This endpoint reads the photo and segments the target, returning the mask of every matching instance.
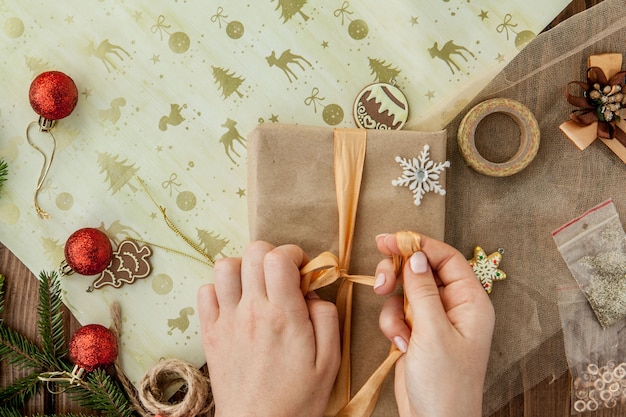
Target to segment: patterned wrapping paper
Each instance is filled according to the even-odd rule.
[[[258,124],[277,122],[340,127],[353,127],[351,112],[353,98],[364,85],[394,78],[410,102],[408,129],[439,130],[569,2],[565,0],[543,2],[539,0],[495,1],[443,0],[428,2],[390,0],[382,8],[377,1],[261,1],[200,2],[190,1],[58,0],[53,7],[42,1],[0,0],[0,157],[9,163],[10,175],[0,200],[0,240],[34,272],[55,269],[61,260],[64,242],[73,231],[83,227],[102,227],[116,243],[128,234],[187,254],[194,252],[166,226],[157,208],[135,177],[140,175],[154,200],[163,207],[180,230],[216,257],[240,254],[248,238],[246,212],[246,134]],[[187,257],[154,247],[152,275],[129,286],[84,292],[93,279],[73,276],[62,280],[66,303],[81,323],[109,322],[108,304],[117,299],[123,310],[122,358],[127,375],[135,382],[161,357],[180,357],[199,365],[203,363],[195,301],[197,287],[212,279],[212,269]],[[50,220],[39,220],[31,203],[43,158],[26,143],[25,127],[38,118],[28,104],[28,88],[35,75],[51,69],[67,72],[77,84],[79,95],[77,108],[53,129],[58,142],[55,159],[40,196],[40,205],[52,215]],[[36,131],[32,135],[36,143],[50,149],[50,139]]]

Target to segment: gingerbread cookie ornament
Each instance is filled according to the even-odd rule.
[[[389,83],[379,82],[367,86],[359,92],[355,100],[353,108],[353,114],[355,122],[359,128],[372,129],[388,129],[397,130],[402,128],[408,119],[408,101],[400,89],[395,86],[395,79]]]
[[[113,254],[111,262],[94,281],[87,291],[90,292],[108,285],[118,289],[124,284],[132,284],[138,279],[144,278],[150,275],[152,268],[149,259],[152,254],[151,248],[147,246],[138,245],[134,240],[124,240],[119,245],[117,249]]]

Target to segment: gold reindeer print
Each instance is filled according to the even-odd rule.
[[[348,1],[344,1],[341,8],[334,10],[334,17],[341,17],[341,25],[344,26],[344,20],[346,19],[350,21],[348,28],[348,33],[353,39],[357,40],[361,40],[365,38],[368,34],[369,28],[367,24],[364,20],[360,19],[351,19],[350,15],[354,13],[348,10],[350,5]]]
[[[239,21],[227,21],[228,15],[223,14],[225,10],[221,6],[217,8],[217,12],[211,18],[211,22],[218,22],[220,30],[222,26],[222,22],[226,23],[226,28],[225,28],[227,36],[232,39],[238,39],[242,37],[244,33],[245,29],[243,24]]]
[[[89,56],[94,56],[102,61],[106,68],[108,73],[112,71],[110,69],[117,70],[117,66],[112,57],[116,57],[121,61],[125,60],[123,54],[130,58],[130,54],[124,49],[121,46],[110,43],[108,39],[105,39],[96,46],[92,40],[87,47],[87,52]]]
[[[325,97],[319,97],[319,88],[315,87],[312,90],[311,95],[304,100],[305,105],[309,106],[313,104],[314,112],[317,113],[317,104],[323,107],[322,116],[325,123],[332,126],[340,124],[344,117],[344,113],[343,109],[340,105],[336,104],[331,104],[325,105],[321,102],[325,100]]]
[[[289,48],[281,53],[280,57],[277,58],[275,51],[272,51],[271,55],[266,57],[267,62],[270,68],[271,67],[275,66],[282,70],[287,77],[290,83],[292,83],[292,77],[297,80],[298,78],[297,76],[289,67],[290,64],[294,64],[300,67],[304,72],[305,68],[301,63],[302,61],[310,66],[308,67],[312,67],[312,64],[302,56],[292,53]]]
[[[470,50],[463,46],[455,44],[452,40],[449,40],[440,50],[437,42],[428,50],[432,58],[438,58],[442,60],[446,63],[452,74],[455,74],[455,70],[460,71],[461,69],[457,63],[452,59],[452,55],[457,55],[461,57],[465,62],[469,62],[463,53],[468,53],[472,58],[476,59],[476,57]]]
[[[185,119],[181,113],[182,109],[187,107],[186,103],[183,107],[175,103],[170,105],[170,111],[169,115],[165,115],[160,118],[158,125],[161,131],[166,131],[168,128],[168,126],[177,126],[181,124]]]
[[[239,132],[236,127],[237,122],[229,118],[227,120],[220,126],[229,130],[221,136],[219,142],[223,144],[225,149],[226,154],[232,162],[236,164],[236,160],[232,157],[231,152],[238,157],[242,156],[235,150],[234,143],[237,142],[246,149],[245,139]]]
[[[179,316],[175,318],[169,319],[167,324],[169,328],[167,335],[172,335],[174,329],[178,329],[182,334],[188,329],[190,322],[188,316],[194,315],[195,311],[192,307],[185,307],[179,311]]]

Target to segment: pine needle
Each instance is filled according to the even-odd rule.
[[[19,412],[16,408],[6,407],[2,406],[4,407],[0,407],[0,417],[22,417],[22,413]]]
[[[33,374],[13,382],[11,385],[0,390],[0,403],[5,405],[7,407],[22,407],[28,399],[37,392],[39,380],[38,377],[38,373],[33,373]]]
[[[65,347],[65,335],[63,321],[63,315],[60,283],[56,272],[47,273],[41,272],[39,276],[39,301],[37,310],[39,318],[38,323],[39,334],[42,340],[42,350],[48,364],[54,367],[63,367],[60,359],[67,355],[67,351]]]
[[[72,386],[65,392],[78,402],[82,406],[90,409],[99,411],[109,416],[129,417],[133,415],[133,410],[123,392],[119,387],[104,370],[96,369],[84,378],[84,383]]]
[[[0,360],[7,360],[10,364],[23,367],[40,370],[45,368],[45,362],[42,357],[42,355],[37,346],[19,333],[0,323]]]
[[[8,175],[8,167],[7,163],[3,160],[0,160],[0,189],[1,191],[2,187],[6,180]]]

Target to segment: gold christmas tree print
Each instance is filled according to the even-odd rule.
[[[388,64],[384,61],[379,60],[374,58],[369,58],[369,66],[371,70],[371,74],[374,75],[375,81],[389,83],[400,74],[400,70],[393,68],[391,64]]]
[[[230,72],[226,69],[220,67],[212,66],[213,75],[215,82],[221,90],[222,95],[225,99],[229,97],[232,93],[236,93],[241,98],[243,98],[243,94],[241,94],[238,90],[241,85],[246,79],[238,76],[234,72]]]
[[[512,22],[513,16],[509,13],[507,13],[504,18],[502,23],[498,25],[496,29],[498,33],[506,33],[506,39],[509,40],[510,36],[509,31],[516,35],[515,40],[515,44],[518,49],[522,48],[536,36],[533,32],[529,30],[525,30],[518,32],[516,28],[518,24]]]
[[[64,258],[64,243],[61,243],[57,240],[45,237],[41,239],[43,250],[53,264],[59,264]]]
[[[200,245],[202,249],[210,258],[215,259],[218,254],[224,256],[223,249],[231,242],[227,239],[223,238],[218,234],[210,232],[206,230],[197,228],[197,234]]]
[[[128,185],[133,192],[137,190],[129,181],[134,178],[139,168],[135,167],[135,163],[129,164],[127,159],[120,161],[118,160],[119,155],[114,156],[108,153],[102,153],[98,152],[98,163],[101,169],[99,173],[106,173],[105,183],[107,180],[110,184],[109,189],[113,195],[117,193],[124,185]]]
[[[226,28],[225,28],[227,36],[232,39],[238,39],[242,37],[244,33],[245,29],[243,23],[235,20],[231,21],[227,21],[228,15],[224,15],[224,10],[221,6],[217,8],[217,12],[211,18],[211,22],[217,22],[220,29],[222,26],[222,22],[226,23]]]
[[[285,23],[291,19],[294,15],[299,14],[302,18],[305,21],[309,20],[309,16],[302,12],[302,8],[307,2],[307,0],[277,0],[277,5],[275,10],[281,10],[281,16],[284,22]]]
[[[185,53],[189,49],[190,45],[190,38],[186,33],[179,31],[170,34],[169,30],[172,26],[168,24],[167,25],[165,16],[159,15],[155,24],[152,26],[151,31],[154,33],[159,33],[161,40],[163,40],[163,33],[169,34],[168,44],[171,50],[175,53],[180,54]]]
[[[242,156],[235,150],[235,141],[245,148],[246,148],[246,140],[240,133],[236,127],[237,122],[229,118],[220,126],[228,129],[227,132],[222,135],[219,142],[223,144],[225,149],[226,154],[232,162],[236,164],[235,160],[231,154],[231,152],[238,157]]]
[[[37,75],[50,69],[51,65],[40,58],[25,56],[26,65],[33,75]]]
[[[440,49],[437,42],[430,48],[428,50],[432,59],[439,58],[445,62],[452,73],[455,74],[455,70],[460,71],[461,69],[454,59],[452,55],[460,56],[465,62],[469,62],[464,53],[469,54],[472,58],[476,59],[476,57],[470,50],[463,46],[456,44],[451,40],[444,44],[444,46]]]
[[[302,56],[292,53],[289,48],[281,53],[280,57],[277,58],[275,51],[272,51],[271,55],[266,57],[267,64],[271,67],[275,66],[282,70],[285,75],[287,76],[290,83],[292,82],[292,76],[296,79],[298,79],[297,75],[289,67],[290,64],[294,64],[300,67],[304,72],[305,68],[302,64],[302,62],[306,63],[310,67],[312,67],[312,64]]]
[[[360,40],[365,38],[368,34],[369,28],[367,24],[364,20],[360,19],[351,19],[350,15],[354,14],[349,9],[350,5],[348,1],[344,1],[341,8],[335,10],[333,14],[337,17],[341,17],[341,23],[343,27],[345,19],[350,21],[348,28],[348,32],[351,37],[356,40]]]
[[[320,103],[325,100],[325,97],[319,97],[319,88],[315,87],[312,91],[310,96],[305,99],[304,102],[307,106],[313,105],[315,114],[317,111],[317,104],[323,107],[322,116],[325,123],[332,126],[339,124],[343,120],[344,116],[343,108],[339,105],[334,103],[326,105]]]

